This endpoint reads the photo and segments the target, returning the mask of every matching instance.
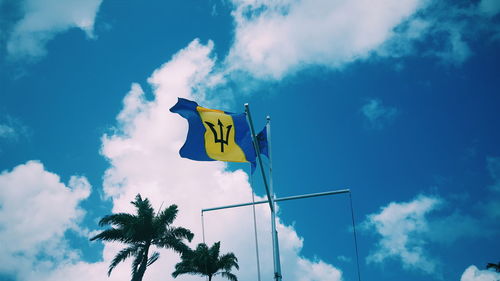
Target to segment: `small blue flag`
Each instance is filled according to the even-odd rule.
[[[260,132],[256,136],[259,147],[260,153],[264,155],[268,158],[269,158],[269,150],[267,136],[267,129],[265,126],[264,129]]]

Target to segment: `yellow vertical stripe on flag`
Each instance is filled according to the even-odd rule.
[[[204,135],[205,147],[208,156],[213,159],[222,161],[243,162],[248,162],[243,151],[235,141],[235,126],[232,117],[222,111],[204,108],[198,106],[197,110],[201,118],[206,130]]]

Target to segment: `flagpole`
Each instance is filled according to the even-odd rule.
[[[273,244],[273,249],[276,249],[273,252],[274,256],[275,280],[279,281],[282,280],[281,269],[280,257],[279,252],[279,248],[278,233],[276,229],[276,216],[273,210],[271,214],[273,234],[272,238]],[[268,145],[269,167],[269,173],[270,191],[272,198],[273,209],[275,210],[275,196],[273,187],[272,164],[272,159],[271,124],[271,120],[270,116],[267,116],[266,128]]]
[[[205,234],[204,219],[204,213],[202,210],[201,214],[202,230],[202,237],[204,245],[206,243],[205,240]]]
[[[267,180],[262,161],[262,158],[260,154],[260,150],[258,142],[256,139],[255,129],[254,128],[252,119],[248,103],[245,103],[245,110],[248,121],[249,121],[253,143],[260,168],[263,179],[264,184],[269,202],[270,207],[272,212],[274,212],[274,207]]]
[[[274,242],[278,239],[276,239],[275,210],[274,205],[274,196],[271,196],[267,180],[265,171],[263,165],[262,158],[260,154],[260,150],[258,141],[257,141],[252,119],[248,103],[245,103],[245,109],[246,115],[250,125],[251,133],[254,146],[256,154],[265,186],[272,217],[272,229],[273,251],[274,279],[277,281],[281,281],[281,275],[279,263],[280,262],[276,260],[280,257],[278,252],[280,250],[277,248],[278,244]]]
[[[253,181],[252,172],[251,174],[252,168],[250,163],[250,172],[249,181],[251,188],[252,201],[253,219],[255,241],[256,253],[256,261],[257,265],[258,281],[261,281],[260,260],[259,253],[258,237],[257,228],[256,218],[255,201],[253,187]]]

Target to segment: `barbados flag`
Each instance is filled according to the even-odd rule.
[[[178,98],[178,102],[170,109],[171,112],[176,113],[187,119],[189,128],[186,140],[180,151],[180,156],[186,158],[199,161],[208,161],[249,162],[255,167],[256,154],[252,143],[252,139],[249,127],[244,113],[237,114],[218,110],[201,107],[195,102],[182,98]]]

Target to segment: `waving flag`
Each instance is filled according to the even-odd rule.
[[[260,154],[262,154],[269,158],[269,151],[267,135],[267,129],[265,126],[264,129],[260,132],[257,134],[256,138],[259,145]]]
[[[250,162],[254,167],[256,155],[253,147],[251,133],[244,113],[238,114],[201,107],[195,102],[183,98],[179,98],[177,103],[169,111],[177,113],[188,120],[189,128],[186,140],[180,151],[181,157],[199,161],[213,161],[215,160],[233,162]]]

